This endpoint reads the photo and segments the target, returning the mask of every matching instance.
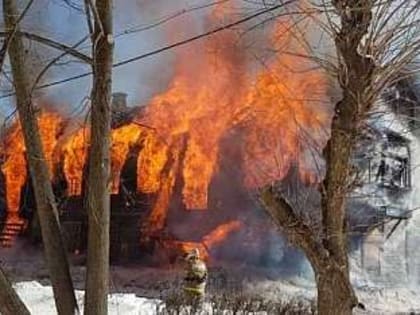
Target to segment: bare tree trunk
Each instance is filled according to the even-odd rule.
[[[11,284],[6,277],[6,276],[0,266],[0,313],[4,315],[30,315],[29,311],[26,307],[13,288]]]
[[[94,11],[96,9],[94,31],[92,36],[93,46],[93,87],[91,97],[91,136],[89,158],[88,189],[87,205],[88,215],[88,247],[85,314],[107,314],[107,300],[109,276],[109,237],[110,215],[110,195],[109,191],[110,175],[110,160],[111,98],[111,84],[113,47],[112,32],[112,0],[96,0]]]
[[[329,251],[313,231],[293,210],[286,200],[279,196],[274,189],[271,187],[263,190],[260,198],[265,208],[270,215],[277,226],[281,227],[290,242],[301,248],[310,262],[315,273],[318,293],[318,301],[317,306],[319,315],[345,315],[352,314],[352,309],[358,305],[358,301],[349,279],[348,270],[341,268],[339,263],[330,255]]]
[[[341,18],[341,29],[336,35],[335,42],[339,58],[338,80],[344,96],[335,106],[335,114],[332,121],[331,136],[324,150],[324,154],[326,165],[326,175],[321,188],[321,201],[323,236],[323,244],[330,254],[331,259],[335,261],[345,276],[345,280],[350,284],[348,258],[345,210],[345,202],[351,186],[351,169],[350,164],[359,129],[364,121],[365,117],[373,103],[371,90],[373,79],[374,63],[372,59],[364,56],[360,53],[362,40],[367,33],[372,17],[372,1],[368,0],[350,2],[341,0],[333,0],[332,2]],[[328,289],[328,285],[334,285],[336,276],[330,273],[319,277],[318,290],[318,301],[323,305],[318,314],[331,314],[342,300],[346,291],[338,289]],[[333,308],[327,313],[328,305]]]
[[[48,166],[45,160],[36,114],[36,110],[32,103],[29,84],[25,71],[24,48],[21,37],[17,32],[10,43],[9,52],[10,61],[13,75],[16,94],[16,102],[23,133],[30,173],[32,179],[38,213],[40,221],[46,260],[49,268],[51,281],[57,308],[59,314],[74,314],[77,309],[77,305],[69,269],[69,265],[60,229],[56,205],[51,183]],[[16,23],[15,19],[18,15],[14,0],[3,0],[3,9],[5,24],[7,30],[13,29]]]
[[[357,304],[355,301],[355,295],[346,273],[337,268],[324,268],[318,272],[315,271],[317,281],[317,304],[318,314],[323,315],[351,315],[353,309]]]
[[[335,106],[331,129],[331,136],[323,152],[325,160],[326,174],[321,186],[321,209],[322,221],[321,228],[314,230],[306,224],[302,217],[298,216],[287,202],[271,187],[264,189],[261,194],[260,198],[266,209],[276,223],[285,233],[289,240],[302,249],[309,260],[315,273],[318,291],[318,315],[344,315],[351,314],[354,306],[360,306],[350,281],[347,245],[345,202],[351,187],[351,160],[358,132],[365,120],[366,115],[372,106],[375,95],[373,86],[375,65],[371,57],[367,57],[368,47],[362,48],[363,37],[367,34],[372,18],[372,12],[373,0],[332,0],[331,2],[340,18],[339,30],[335,35],[335,43],[339,62],[337,76],[343,94],[342,98]]]
[[[331,136],[324,151],[327,169],[321,192],[322,200],[322,215],[325,240],[324,244],[329,250],[331,254],[340,264],[341,268],[348,269],[345,224],[345,200],[349,189],[350,169],[349,165],[357,135],[358,130],[368,109],[373,102],[365,97],[372,82],[373,63],[371,59],[362,57],[357,51],[363,36],[367,31],[370,19],[370,8],[354,6],[353,10],[358,10],[359,20],[353,24],[347,24],[343,23],[342,30],[336,37],[336,45],[341,56],[341,62],[338,79],[343,91],[343,98],[336,104],[331,130]],[[365,4],[370,1],[364,1]]]

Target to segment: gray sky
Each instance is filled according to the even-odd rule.
[[[208,0],[126,0],[122,1],[114,1],[114,33],[116,40],[114,58],[115,62],[151,51],[170,43],[198,34],[203,31],[202,21],[207,9],[196,10],[191,13],[181,14],[163,25],[144,31],[121,35],[125,31],[146,26],[190,8],[205,5],[213,2]],[[144,105],[150,97],[166,87],[172,75],[172,65],[177,50],[184,49],[194,49],[194,42],[186,47],[173,50],[115,69],[113,75],[113,91],[126,91],[129,95],[129,104],[134,105]],[[57,41],[72,45],[88,34],[84,15],[76,10],[71,9],[61,0],[37,0],[23,23],[23,29],[33,32],[38,32]],[[82,79],[44,90],[45,95],[56,99],[61,103],[70,105],[70,107],[78,106],[85,97],[89,95],[91,84],[91,77]],[[44,83],[58,80],[91,70],[88,66],[67,58],[65,64],[51,69],[44,79]],[[53,50],[42,48],[32,44],[39,66],[31,69],[34,76],[42,69],[41,65],[61,53]],[[0,112],[6,115],[13,110],[13,98],[0,99]],[[236,2],[242,13],[256,9],[256,5],[247,1],[239,0],[230,0]],[[0,86],[3,91],[11,86],[2,76]],[[79,6],[84,1],[76,0],[69,0]],[[87,43],[83,49],[86,53],[91,54]]]

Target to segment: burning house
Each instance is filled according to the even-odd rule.
[[[310,215],[317,207],[316,184],[322,176],[321,150],[327,141],[331,112],[330,86],[326,75],[307,60],[303,60],[296,54],[276,54],[256,70],[250,71],[250,60],[233,32],[222,32],[197,45],[197,49],[180,49],[176,54],[173,78],[165,89],[153,97],[144,107],[127,107],[125,93],[114,94],[111,140],[111,176],[109,184],[111,195],[111,254],[114,261],[123,258],[154,258],[170,262],[181,252],[197,246],[207,259],[223,258],[256,263],[271,261],[278,263],[285,260],[287,251],[295,251],[286,246],[267,217],[255,204],[252,192],[274,181],[281,182],[291,196],[308,190],[305,208],[311,208]],[[45,153],[69,250],[83,250],[86,242],[86,217],[84,201],[88,168],[89,126],[81,120],[63,115],[40,104],[43,110],[38,119]],[[17,235],[36,228],[37,221],[34,212],[34,201],[21,129],[15,120],[2,134],[0,185],[1,245],[11,247]],[[411,189],[410,142],[391,131],[375,130],[366,141],[374,145],[368,150],[360,148],[360,153],[368,151],[369,156],[356,156],[355,163],[362,173],[364,184],[394,192]],[[400,211],[399,217],[407,214],[387,203],[374,204],[364,207],[350,202],[352,210],[370,209],[372,216],[349,210],[351,219],[358,218],[352,225],[356,227],[363,225],[364,233],[382,217]],[[285,48],[299,52],[285,22],[279,21],[268,40],[276,52]],[[222,16],[223,5],[218,5],[209,20]]]
[[[124,94],[116,95],[113,110],[110,187],[112,204],[111,235],[114,259],[126,252],[143,257],[149,253],[167,256],[169,260],[179,252],[192,247],[199,247],[205,256],[217,257],[222,250],[224,258],[259,260],[272,246],[270,233],[274,228],[264,213],[256,207],[252,192],[266,184],[284,179],[295,165],[296,175],[308,184],[315,183],[320,175],[310,161],[316,149],[325,146],[327,135],[323,130],[330,120],[327,77],[310,63],[290,54],[278,54],[266,60],[264,67],[255,67],[255,59],[250,60],[243,45],[237,42],[235,32],[222,32],[196,44],[195,49],[180,48],[176,54],[173,76],[167,87],[156,94],[144,107],[126,107]],[[62,220],[68,235],[69,249],[81,249],[86,228],[83,202],[86,191],[85,183],[89,142],[89,126],[79,120],[45,109],[38,117],[44,149]],[[1,174],[3,227],[1,239],[4,246],[11,246],[16,235],[36,221],[32,216],[34,204],[21,130],[16,120],[3,135]],[[287,46],[299,51],[285,21],[280,21],[273,29],[267,41],[275,50]],[[215,22],[229,10],[229,4],[219,4],[208,16],[209,22]]]
[[[230,159],[217,161],[217,167],[224,171],[215,173],[216,154],[209,156],[196,147],[201,135],[190,135],[186,132],[175,136],[169,144],[159,137],[143,120],[147,113],[145,108],[130,108],[126,106],[124,93],[114,94],[112,139],[111,222],[111,256],[114,261],[158,255],[159,260],[170,261],[180,253],[197,246],[208,259],[210,254],[217,256],[217,247],[223,250],[226,239],[230,238],[229,246],[241,244],[242,250],[224,250],[234,259],[242,251],[255,262],[265,255],[264,248],[269,251],[272,235],[265,235],[265,231],[272,229],[265,215],[257,211],[243,179],[243,171],[233,168],[231,162],[240,158],[241,144],[231,140],[242,136],[239,131],[233,131],[220,141],[219,147],[206,147],[210,150],[220,150],[219,154]],[[79,127],[52,110],[45,110],[40,114],[39,121],[44,145],[68,250],[84,251],[86,242],[87,217],[84,211],[85,180],[88,172],[86,160],[88,147],[89,127]],[[2,226],[0,239],[2,247],[10,247],[18,235],[36,230],[37,221],[34,215],[35,203],[26,161],[22,135],[19,123],[14,121],[3,136],[3,150],[2,177],[0,183],[3,203],[1,208]],[[299,169],[292,168],[298,172],[294,175],[299,177]]]
[[[287,248],[274,230],[264,213],[255,208],[255,203],[244,179],[243,168],[232,168],[232,161],[241,160],[242,142],[235,139],[243,137],[241,128],[235,128],[219,141],[217,168],[206,178],[201,165],[189,151],[189,135],[181,133],[169,144],[155,136],[156,130],[146,124],[147,108],[126,107],[125,94],[117,93],[113,100],[112,156],[111,207],[111,255],[114,262],[126,259],[153,258],[169,262],[181,253],[197,246],[205,256],[241,259],[245,257],[253,263],[282,262],[285,249],[271,247],[275,243]],[[54,111],[44,111],[39,118],[45,148],[67,245],[70,251],[84,251],[86,244],[87,216],[84,210],[85,180],[88,172],[86,160],[89,135],[89,128],[76,126]],[[34,199],[24,153],[23,141],[19,125],[15,121],[3,136],[4,142],[1,185],[2,190],[2,246],[12,246],[15,238],[23,232],[30,230],[37,223],[34,216]],[[363,143],[364,150],[359,149],[354,161],[362,174],[363,190],[369,185],[383,189],[392,195],[398,190],[407,192],[411,188],[410,145],[409,140],[391,130],[372,128]],[[304,207],[308,214],[315,213],[319,200],[315,189],[311,188],[315,174],[303,172],[295,160],[291,160],[290,164],[282,178],[286,194],[293,198],[305,191],[309,192]],[[390,204],[372,205],[373,211],[363,213],[350,211],[351,226],[356,230],[362,226],[363,233],[386,217],[403,219],[404,209],[397,209]],[[395,161],[407,161],[406,167],[399,173],[393,167]],[[351,204],[352,209],[366,209],[367,202],[363,205]],[[188,174],[182,167],[195,162]],[[388,166],[382,175],[381,167],[383,159]],[[203,162],[214,162],[201,155]]]

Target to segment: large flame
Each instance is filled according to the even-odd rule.
[[[83,173],[85,165],[88,147],[90,132],[88,128],[83,127],[68,136],[61,149],[63,153],[63,167],[68,189],[67,188],[67,192],[69,196],[80,195],[82,191],[82,187]]]
[[[142,152],[138,159],[138,167],[139,171],[137,176],[138,180],[137,184],[139,188],[142,192],[148,193],[152,193],[156,192],[160,189],[161,185],[161,173],[166,162],[168,158],[168,150],[167,146],[163,141],[163,140],[153,135],[147,135],[142,142],[143,145]]]
[[[126,125],[112,131],[111,138],[111,180],[112,178],[111,192],[115,194],[118,193],[120,181],[120,174],[130,149],[135,145],[136,145],[142,133],[142,128],[134,123]]]
[[[233,32],[226,32],[212,37],[202,45],[201,49],[184,51],[179,57],[174,78],[167,91],[155,96],[148,106],[146,114],[142,119],[145,124],[155,127],[159,136],[166,141],[173,150],[184,150],[171,144],[179,134],[187,134],[186,149],[182,164],[183,188],[183,199],[186,209],[206,209],[208,204],[208,188],[220,161],[220,140],[239,125],[243,134],[243,144],[242,161],[233,161],[232,166],[242,163],[245,185],[250,188],[255,188],[284,177],[293,162],[302,160],[300,156],[305,153],[301,148],[307,148],[315,142],[319,148],[326,139],[324,132],[320,132],[328,120],[327,111],[319,106],[325,99],[327,84],[321,72],[316,70],[307,70],[314,65],[297,56],[300,51],[296,44],[293,50],[297,55],[279,53],[275,59],[266,64],[254,79],[248,74],[246,57],[242,47],[237,45],[236,37]],[[160,185],[162,175],[156,176],[161,170],[168,154],[160,145],[154,144],[154,150],[150,148],[143,152],[141,159],[149,162],[142,165],[139,177],[139,183],[147,183],[143,189],[147,191],[155,191]],[[291,48],[293,39],[284,22],[278,24],[272,36],[273,46],[277,49],[286,46]],[[222,2],[215,10],[211,16],[212,21],[223,16],[230,10],[230,5]],[[306,171],[300,170],[305,178],[312,178]],[[148,174],[147,180],[140,178]],[[152,168],[150,161],[156,161]],[[307,139],[312,137],[312,144]]]
[[[326,100],[327,82],[320,70],[310,69],[313,65],[298,56],[301,52],[294,43],[285,23],[281,21],[275,29],[271,39],[273,47],[279,52],[274,59],[264,62],[255,74],[255,59],[253,59],[253,71],[251,73],[249,56],[233,31],[226,31],[211,37],[203,42],[179,51],[174,71],[174,76],[167,90],[153,97],[136,122],[114,129],[112,133],[110,190],[115,194],[119,192],[121,172],[130,150],[134,146],[142,147],[137,162],[137,188],[140,192],[155,195],[150,215],[145,224],[147,232],[153,234],[164,229],[177,179],[182,178],[182,199],[185,209],[196,210],[208,209],[209,187],[223,160],[221,142],[233,132],[239,130],[240,135],[240,160],[230,161],[230,166],[241,169],[244,186],[254,189],[285,176],[292,163],[305,161],[310,144],[321,148],[327,139],[323,130],[329,119],[328,111],[320,105]],[[43,114],[40,118],[42,137],[50,170],[52,170],[51,155],[54,150],[60,156],[70,197],[82,195],[82,184],[88,150],[89,127],[81,127],[66,134],[56,147],[56,131],[62,119],[55,114]],[[19,125],[14,124],[6,137],[5,158],[2,168],[6,183],[8,212],[16,214],[19,209],[21,189],[26,180],[25,149]],[[224,239],[229,233],[241,227],[239,222],[234,221],[221,225],[203,239],[200,246],[210,247]],[[208,21],[213,24],[226,15],[230,8],[227,2],[222,2],[210,15]],[[306,163],[299,170],[305,181],[313,182],[315,177]],[[180,242],[181,246],[189,247],[194,245]],[[281,53],[285,46],[290,48],[287,53]]]
[[[2,151],[5,156],[5,161],[1,168],[4,175],[6,195],[6,202],[9,215],[9,220],[17,220],[20,203],[20,196],[21,190],[26,180],[27,168],[25,156],[25,149],[22,132],[19,124],[15,123],[11,128],[3,143]]]
[[[5,136],[1,150],[5,160],[1,167],[5,179],[6,199],[7,209],[10,214],[8,217],[9,220],[18,220],[18,215],[20,204],[21,191],[27,178],[27,163],[25,153],[25,148],[22,130],[18,121],[15,121],[10,128]],[[60,115],[54,112],[42,112],[38,118],[38,122],[40,129],[40,133],[44,151],[44,154],[49,170],[51,177],[53,174],[53,154],[61,128],[62,122]]]
[[[206,209],[208,200],[208,186],[217,168],[217,163],[219,156],[219,146],[221,138],[234,126],[235,120],[243,107],[248,105],[246,101],[245,67],[244,54],[235,45],[235,37],[233,33],[227,32],[212,38],[203,44],[198,53],[191,49],[180,55],[176,67],[175,75],[169,89],[161,94],[154,97],[148,106],[146,114],[142,119],[144,123],[155,127],[159,136],[167,141],[169,147],[179,134],[187,134],[187,140],[182,169],[182,174],[184,182],[183,193],[183,200],[187,209]],[[218,10],[224,11],[223,7],[215,6],[219,15]],[[139,176],[148,170],[142,168]],[[177,147],[180,151],[185,149]]]

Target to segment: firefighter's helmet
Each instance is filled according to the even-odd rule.
[[[200,258],[200,254],[198,249],[196,248],[195,248],[189,252],[186,256],[186,260],[188,261],[193,260],[198,260]]]

